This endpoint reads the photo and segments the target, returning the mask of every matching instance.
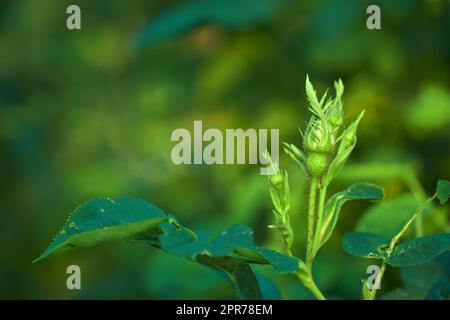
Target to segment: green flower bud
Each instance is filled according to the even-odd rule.
[[[288,174],[286,170],[280,170],[277,164],[272,161],[267,151],[263,155],[271,168],[272,174],[267,177],[271,199],[274,207],[273,211],[274,217],[274,224],[269,226],[269,228],[276,228],[280,233],[286,246],[290,248],[293,242],[293,231],[290,222],[288,212],[290,208],[290,193],[288,179]]]
[[[324,174],[326,171],[329,165],[329,159],[326,153],[312,152],[308,154],[306,161],[306,167],[309,174],[313,177],[318,177]]]
[[[277,191],[281,191],[283,187],[284,181],[284,177],[282,173],[278,171],[277,173],[273,174],[268,176],[268,179],[272,187],[273,186]]]
[[[330,131],[330,127],[325,123],[321,120],[316,120],[310,121],[305,134],[303,143],[304,149],[310,152],[333,153],[335,146],[335,140],[333,136]]]
[[[358,117],[345,131],[342,137],[342,141],[340,147],[340,149],[345,149],[355,144],[357,139],[357,134],[356,136],[358,126],[361,119],[364,114],[365,111],[362,111]]]

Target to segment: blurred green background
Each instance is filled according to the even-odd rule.
[[[280,128],[280,140],[301,144],[297,126],[303,127],[308,117],[303,81],[307,72],[320,94],[340,76],[345,83],[344,107],[349,119],[367,109],[359,130],[357,146],[346,169],[339,175],[330,192],[338,191],[359,180],[376,182],[386,188],[387,205],[392,207],[393,218],[433,191],[438,178],[450,179],[449,1],[430,0],[363,1],[359,0],[283,1],[277,0],[93,1],[13,0],[0,3],[0,253],[0,298],[40,299],[53,298],[64,299],[77,298],[114,299],[235,298],[230,284],[206,268],[143,246],[124,243],[113,243],[71,252],[34,265],[30,262],[38,256],[63,224],[68,213],[81,203],[95,196],[132,196],[144,198],[178,217],[185,225],[217,233],[234,222],[254,228],[256,243],[282,251],[278,233],[266,227],[272,222],[271,205],[265,179],[256,165],[200,166],[177,166],[171,163],[171,132],[178,127],[192,130],[193,120],[202,120],[205,128]],[[340,245],[342,234],[361,224],[360,218],[372,204],[359,202],[345,205],[335,234],[319,255],[315,269],[318,285],[328,297],[339,299],[358,299],[367,263],[344,253]],[[296,232],[295,253],[303,257],[305,238],[305,177],[289,158],[282,153],[281,166],[288,169],[293,197],[292,214]],[[307,299],[312,297],[291,276],[275,274],[270,268],[259,267],[255,270],[279,288],[273,298]],[[448,208],[433,208],[424,221],[426,233],[449,231]],[[66,290],[66,267],[71,264],[80,265],[82,272],[82,291]],[[66,28],[66,8],[71,3],[81,7],[82,30],[71,31]],[[366,7],[376,3],[381,7],[382,30],[366,29]],[[401,285],[399,270],[388,269],[382,291],[387,292]],[[396,229],[388,216],[378,228]]]

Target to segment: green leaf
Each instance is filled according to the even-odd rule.
[[[278,300],[282,299],[281,293],[280,292],[275,283],[271,280],[259,273],[255,272],[259,285],[261,291],[262,297],[265,300]]]
[[[167,220],[167,215],[160,210],[159,208],[144,200],[133,198],[120,198],[116,200],[108,198],[96,198],[86,202],[74,210],[69,216],[63,228],[55,238],[51,244],[34,262],[80,247],[89,247],[103,242],[115,240],[128,240],[138,235],[143,234],[150,236],[158,235],[160,231],[158,227],[161,223]]]
[[[235,268],[232,273],[236,287],[237,293],[240,299],[245,299],[258,300],[262,299],[262,295],[260,287],[257,279],[254,273],[251,268],[248,264],[241,264]]]
[[[358,118],[349,125],[342,134],[342,138],[336,155],[330,165],[328,169],[324,180],[324,184],[328,186],[331,182],[337,175],[344,166],[348,158],[356,145],[357,140],[356,135],[357,129],[360,121],[364,115],[365,111],[363,111],[359,114]],[[349,140],[348,142],[349,137],[353,137]]]
[[[444,261],[450,259],[450,251],[447,252],[439,256],[431,262],[416,266],[401,268],[400,270],[400,274],[404,287],[400,289],[396,289],[383,295],[382,299],[422,300],[427,299],[437,300],[440,299],[447,299],[447,297],[450,293],[450,270]]]
[[[371,183],[357,183],[354,184],[344,191],[337,193],[331,197],[325,205],[323,222],[320,231],[320,244],[316,250],[316,251],[330,238],[337,223],[341,207],[347,200],[378,200],[384,198],[384,193],[383,188]]]
[[[386,261],[389,264],[393,266],[406,267],[419,265],[429,261],[439,255],[450,249],[450,233],[443,233],[439,234],[430,235],[413,239],[402,243],[397,246]]]
[[[277,252],[267,249],[255,246],[251,229],[241,225],[233,225],[224,230],[221,234],[211,241],[200,238],[192,231],[184,227],[178,228],[172,224],[165,223],[160,226],[164,233],[160,238],[161,247],[164,251],[187,258],[196,262],[231,272],[237,266],[243,263],[253,263],[265,265],[272,265],[277,272],[295,272],[299,270],[299,260],[295,258],[283,255]]]
[[[382,235],[387,238],[393,238],[398,232],[413,215],[415,213],[419,203],[416,198],[408,194],[391,199],[382,201],[382,202],[368,209],[363,215],[358,222],[355,229],[360,232],[370,232]]]
[[[312,84],[309,79],[309,75],[306,75],[305,88],[307,99],[314,113],[321,113],[321,106],[319,101],[318,101],[316,92]]]
[[[356,163],[346,164],[345,166],[337,177],[340,181],[347,182],[345,181],[368,180],[378,182],[384,182],[397,179],[400,180],[406,180],[416,176],[417,169],[413,164],[406,162],[397,162],[376,161],[372,162],[365,162],[361,164],[354,164]]]
[[[387,250],[389,247],[389,240],[379,235],[371,233],[361,232],[351,232],[344,235],[343,242],[343,247],[346,252],[352,255],[359,257],[367,258],[384,259],[387,257]]]
[[[444,269],[435,259],[429,263],[426,263],[421,265],[410,267],[400,268],[400,276],[405,287],[410,288],[420,288],[429,290],[433,284],[437,282],[437,280],[443,275],[447,275]]]
[[[199,1],[188,1],[162,13],[158,16],[152,17],[151,22],[140,31],[135,38],[136,45],[140,48],[154,45],[162,41],[170,40],[178,37],[201,25],[210,24],[214,24],[230,28],[238,28],[259,23],[267,19],[282,2],[278,0],[253,0],[243,2],[239,0],[203,0]]]
[[[440,200],[440,204],[442,205],[446,203],[447,202],[450,195],[450,181],[444,180],[439,180],[437,184],[437,188],[436,193],[438,199]]]
[[[131,198],[121,198],[114,200],[107,198],[96,198],[88,201],[72,212],[63,228],[51,244],[36,261],[79,247],[86,247],[113,240],[127,240],[149,244],[169,253],[186,258],[226,274],[235,285],[239,296],[248,299],[261,299],[262,296],[258,281],[249,264],[252,263],[266,265],[272,265],[278,272],[297,272],[300,268],[301,263],[299,259],[283,255],[271,250],[255,246],[251,228],[239,225],[233,225],[229,227],[213,240],[208,240],[208,235],[204,232],[195,232],[183,226],[171,215],[167,215],[158,208],[144,200]]]

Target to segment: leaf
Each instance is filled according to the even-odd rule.
[[[235,268],[232,272],[238,295],[241,299],[245,299],[258,300],[262,299],[262,295],[260,287],[257,279],[254,273],[251,268],[248,264],[241,264]]]
[[[360,121],[364,115],[365,111],[364,110],[359,114],[358,118],[349,125],[342,134],[341,136],[344,137],[341,141],[336,155],[329,167],[326,174],[324,181],[324,185],[330,185],[332,180],[333,180],[344,166],[348,158],[356,145],[357,140],[356,135],[357,129]],[[354,137],[351,142],[346,142],[345,140],[347,136],[352,136]]]
[[[263,300],[278,300],[282,299],[281,293],[280,292],[274,282],[266,277],[258,273],[255,273],[256,276],[258,281],[262,296]]]
[[[315,113],[318,117],[321,112],[321,105],[317,98],[317,95],[315,90],[312,84],[309,79],[309,75],[306,75],[305,88],[307,99],[312,109],[313,113]]]
[[[433,285],[425,298],[425,299],[430,300],[446,300],[450,299],[450,281],[448,277],[443,277],[442,275],[434,285]]]
[[[261,299],[262,296],[258,281],[249,264],[251,263],[271,265],[279,272],[296,272],[300,269],[301,263],[299,259],[283,255],[271,250],[255,246],[251,228],[239,225],[233,225],[229,227],[213,240],[208,240],[208,234],[204,232],[195,232],[181,225],[174,216],[165,214],[157,207],[144,200],[132,198],[121,198],[114,200],[107,198],[97,198],[86,202],[72,212],[63,228],[53,242],[41,255],[36,261],[79,247],[85,247],[112,240],[127,240],[149,244],[169,253],[186,258],[224,273],[234,283],[239,296],[248,299]]]
[[[151,22],[141,30],[138,33],[134,40],[138,48],[151,46],[159,42],[175,38],[199,26],[207,24],[215,24],[232,28],[238,28],[243,26],[255,24],[265,20],[272,14],[274,9],[282,3],[278,0],[250,0],[243,2],[239,0],[201,0],[203,1],[188,2],[166,11],[156,17],[152,17]]]
[[[437,184],[437,188],[436,193],[438,199],[440,200],[440,204],[442,205],[446,203],[447,202],[450,195],[450,181],[444,180],[439,180]]]
[[[441,299],[446,299],[450,292],[450,280],[449,276],[450,270],[444,261],[440,261],[450,258],[450,251],[445,252],[432,261],[418,266],[401,268],[400,270],[400,274],[404,287],[397,289],[386,294],[381,298],[386,299],[395,299],[412,300],[421,299],[419,300],[430,299],[434,300]]]
[[[351,232],[345,234],[343,240],[343,247],[346,252],[352,255],[359,257],[367,258],[384,259],[387,257],[387,250],[389,246],[389,240],[379,235],[371,233],[359,232]]]
[[[173,224],[165,223],[160,226],[164,233],[160,238],[161,247],[164,251],[187,258],[194,261],[223,270],[231,271],[237,266],[243,263],[269,264],[273,266],[276,271],[283,272],[295,272],[299,270],[299,260],[295,258],[283,255],[271,250],[255,246],[251,229],[247,227],[239,225],[233,225],[224,230],[220,235],[211,241],[198,238],[193,231],[183,228],[176,228]]]
[[[144,200],[133,198],[120,198],[116,200],[108,198],[95,198],[86,202],[74,210],[69,216],[63,228],[55,238],[51,244],[34,262],[80,247],[89,247],[103,242],[115,240],[128,240],[140,234],[152,235],[156,235],[161,232],[158,227],[161,223],[167,220],[167,215],[160,210],[159,208]]]
[[[406,267],[419,265],[429,261],[439,255],[450,249],[450,233],[443,233],[439,234],[430,235],[413,239],[402,243],[397,246],[386,261],[389,265],[400,267]]]
[[[346,164],[340,173],[337,178],[341,181],[370,180],[370,181],[383,182],[397,179],[402,180],[407,179],[410,177],[416,177],[417,169],[413,164],[406,162],[397,162],[375,161],[373,162],[365,162],[361,164]]]
[[[337,193],[331,197],[325,205],[323,222],[320,231],[320,245],[317,247],[316,252],[330,238],[337,223],[341,207],[347,200],[378,200],[384,198],[384,193],[383,188],[371,183],[357,183],[354,184],[344,191]]]
[[[417,200],[411,195],[407,194],[392,199],[386,200],[368,209],[361,217],[356,226],[355,230],[361,232],[370,232],[382,235],[387,238],[393,238],[403,226],[414,214],[419,204]]]
[[[444,274],[444,271],[441,265],[439,265],[436,261],[432,261],[432,262],[416,266],[410,267],[400,268],[400,276],[405,287],[410,288],[423,288],[429,290],[431,286],[435,283],[440,276]]]

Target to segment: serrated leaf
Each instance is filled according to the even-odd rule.
[[[343,247],[346,252],[352,255],[359,257],[367,258],[384,259],[387,257],[387,250],[389,247],[389,240],[379,235],[371,233],[361,232],[351,232],[345,234],[343,240]]]
[[[309,79],[309,75],[306,75],[305,88],[307,99],[314,113],[318,116],[320,115],[316,114],[321,112],[321,107],[319,101],[318,101],[316,92],[312,84]]]
[[[406,267],[419,265],[429,261],[448,250],[450,250],[450,233],[441,233],[417,238],[404,242],[395,247],[395,248],[389,257],[386,261],[389,265],[400,267]]]
[[[108,198],[95,198],[84,203],[74,210],[69,216],[63,228],[55,238],[51,244],[34,262],[80,247],[89,247],[103,242],[117,240],[128,240],[137,235],[144,234],[151,236],[156,235],[161,232],[158,227],[161,223],[167,220],[167,215],[158,208],[145,200],[133,198],[120,198],[116,200]]]
[[[299,260],[279,253],[271,250],[255,246],[250,228],[239,225],[233,225],[226,229],[217,237],[211,241],[204,239],[200,239],[185,228],[177,228],[171,224],[165,223],[160,226],[164,233],[160,238],[161,248],[165,251],[206,265],[213,266],[222,270],[232,270],[238,265],[242,263],[251,263],[272,265],[276,271],[283,272],[295,272],[299,270]]]
[[[439,180],[437,184],[436,196],[440,201],[441,206],[447,202],[450,195],[450,181],[444,180]]]
[[[324,217],[320,232],[320,244],[317,248],[316,251],[330,238],[337,223],[341,207],[346,201],[353,200],[378,200],[384,197],[384,189],[372,183],[357,183],[354,184],[344,191],[337,193],[330,198],[326,204],[324,210]]]
[[[132,198],[121,198],[114,200],[107,198],[96,198],[83,204],[70,214],[68,220],[58,236],[36,261],[79,247],[85,247],[112,240],[127,240],[146,243],[172,254],[183,257],[224,273],[234,282],[239,296],[248,299],[261,299],[261,292],[258,281],[251,268],[249,263],[272,265],[278,272],[296,272],[300,269],[301,263],[299,259],[283,255],[271,250],[255,246],[251,228],[239,225],[233,225],[226,229],[218,236],[210,241],[206,232],[196,232],[182,226],[174,216],[165,214],[158,208],[144,200]]]
[[[368,209],[361,217],[356,226],[355,230],[361,232],[370,232],[382,235],[387,238],[393,238],[398,232],[413,215],[418,207],[419,203],[416,198],[410,195],[402,195],[404,196],[399,196],[393,199],[386,200]]]

